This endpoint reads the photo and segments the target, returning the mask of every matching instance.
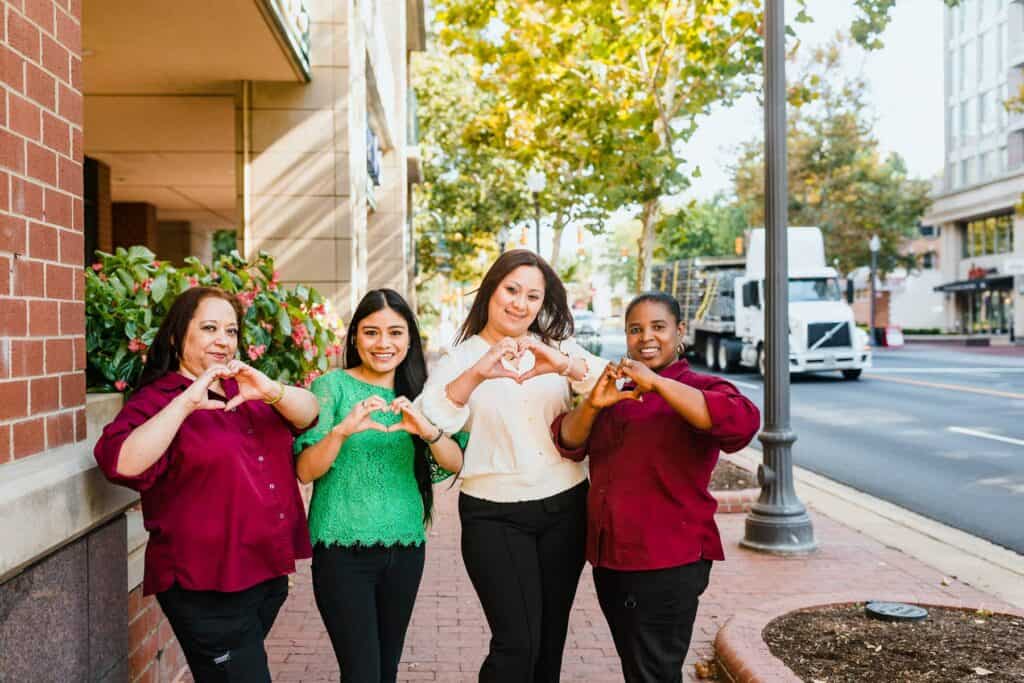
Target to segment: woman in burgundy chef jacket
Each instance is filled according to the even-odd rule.
[[[215,288],[192,288],[177,297],[153,341],[139,385],[113,422],[106,427],[95,448],[96,461],[111,481],[140,491],[145,528],[149,531],[143,586],[144,595],[155,594],[179,641],[197,683],[238,681],[263,683],[271,681],[263,641],[288,593],[287,574],[295,571],[295,559],[311,557],[309,536],[294,473],[292,449],[293,435],[315,422],[319,410],[316,398],[303,388],[287,387],[236,359],[242,310],[234,296]]]
[[[666,294],[652,293],[639,296],[629,304],[625,315],[628,358],[607,367],[593,390],[577,408],[553,421],[553,436],[564,457],[580,460],[589,454],[591,487],[588,498],[587,558],[591,563],[601,608],[608,621],[627,683],[680,681],[682,665],[689,645],[699,598],[708,583],[712,560],[725,559],[714,516],[717,504],[707,488],[721,449],[731,453],[747,445],[760,426],[759,409],[729,383],[718,378],[693,372],[680,356],[684,326],[677,301]]]

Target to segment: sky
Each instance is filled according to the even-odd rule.
[[[898,152],[905,160],[912,175],[927,179],[942,171],[943,161],[942,0],[899,0],[892,11],[892,20],[882,38],[886,47],[873,53],[857,55],[848,66],[852,73],[862,72],[869,86],[869,100],[876,116],[875,130],[883,152]],[[687,161],[700,166],[702,177],[695,180],[685,196],[706,198],[718,191],[730,191],[731,185],[728,169],[733,149],[738,143],[756,137],[763,128],[763,114],[752,95],[730,109],[716,111],[703,122],[685,150]],[[807,0],[808,9],[815,23],[797,27],[798,36],[805,45],[824,44],[839,30],[847,29],[855,13],[850,0]],[[791,2],[787,2],[787,15],[792,16]]]

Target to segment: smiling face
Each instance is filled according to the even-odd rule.
[[[197,377],[210,367],[219,364],[226,364],[235,357],[239,340],[239,326],[235,310],[228,301],[217,297],[206,297],[200,301],[188,326],[180,359],[180,368],[184,373],[193,377]]]
[[[653,370],[658,370],[677,360],[677,350],[683,338],[684,324],[676,320],[666,305],[653,301],[643,301],[633,306],[629,312],[626,321],[627,346],[630,358],[643,363]]]
[[[504,337],[519,337],[525,335],[535,320],[543,304],[545,295],[545,280],[540,269],[533,266],[520,266],[510,272],[497,286],[488,303],[488,318],[485,329],[489,329],[493,336]]]
[[[382,308],[359,321],[356,333],[355,344],[363,369],[376,374],[384,374],[393,373],[406,357],[410,346],[410,334],[407,322],[400,314],[390,308]]]

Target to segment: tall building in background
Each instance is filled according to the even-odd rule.
[[[946,324],[947,331],[1006,337],[1024,328],[1024,253],[1024,224],[1014,211],[1024,193],[1024,114],[1009,113],[1003,103],[1018,96],[1024,83],[1024,3],[1008,0],[964,0],[959,6],[944,9],[945,169],[943,183],[924,222],[934,228],[941,243],[943,284],[935,288],[947,295]]]

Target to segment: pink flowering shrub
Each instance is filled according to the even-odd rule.
[[[343,331],[339,318],[330,311],[328,303],[315,289],[301,285],[286,287],[279,285],[272,257],[263,252],[249,264],[236,251],[222,256],[210,267],[191,257],[182,269],[156,260],[148,248],[136,246],[128,249],[118,248],[114,254],[98,253],[99,261],[86,270],[87,380],[91,391],[123,391],[133,387],[141,372],[146,353],[170,305],[180,292],[194,286],[217,286],[238,296],[244,311],[238,357],[269,375],[287,383],[307,386],[329,367],[331,357],[341,354]]]

